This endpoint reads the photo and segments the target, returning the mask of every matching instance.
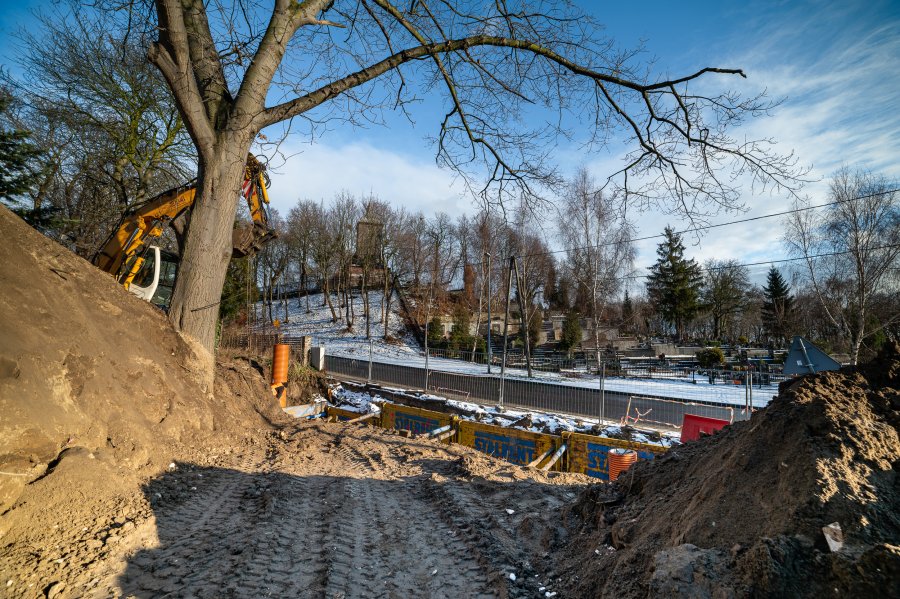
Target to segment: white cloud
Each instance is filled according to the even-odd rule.
[[[439,169],[429,155],[411,155],[392,149],[379,148],[366,141],[351,142],[341,145],[330,145],[326,143],[303,144],[294,140],[287,140],[281,150],[289,157],[285,165],[269,170],[272,180],[271,203],[278,211],[285,215],[300,199],[324,200],[328,204],[338,192],[345,190],[359,197],[372,194],[385,201],[430,215],[442,211],[454,215],[472,211],[472,200],[463,193],[463,187],[449,172]]]
[[[900,179],[900,113],[897,109],[900,93],[894,69],[900,62],[900,22],[886,22],[872,29],[844,27],[820,48],[796,35],[798,29],[794,20],[784,20],[776,29],[766,28],[762,44],[752,44],[750,39],[734,42],[742,48],[727,63],[742,65],[749,75],[749,89],[766,89],[772,98],[786,98],[771,116],[759,119],[734,134],[743,137],[776,139],[779,152],[794,151],[801,163],[813,167],[809,177],[815,181],[806,185],[801,193],[817,204],[827,202],[828,178],[841,166],[871,170],[896,180]],[[746,263],[783,256],[783,216],[712,230],[704,235],[699,246],[688,247],[688,253],[700,260],[733,258]],[[748,190],[743,197],[749,211],[741,215],[725,215],[712,221],[721,222],[783,211],[790,208],[792,197],[784,192],[752,196]],[[651,213],[640,217],[640,231],[643,235],[656,233],[673,218]],[[641,243],[638,264],[648,264],[654,261],[655,241]],[[833,24],[819,29],[818,35],[835,28]],[[686,245],[695,239],[685,238]]]

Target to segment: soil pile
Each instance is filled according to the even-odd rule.
[[[0,350],[0,548],[35,538],[80,511],[98,509],[98,503],[130,489],[139,490],[140,480],[177,459],[192,459],[271,427],[270,423],[283,417],[266,388],[263,377],[245,360],[228,360],[220,364],[216,395],[204,391],[192,366],[196,361],[190,347],[174,332],[160,311],[123,290],[111,277],[32,229],[5,208],[0,207]]]
[[[769,407],[713,436],[673,449],[662,458],[635,466],[614,485],[598,485],[585,492],[568,514],[572,525],[581,527],[581,539],[570,545],[560,561],[571,595],[583,596],[649,597],[822,596],[900,596],[900,479],[897,474],[900,445],[897,428],[900,417],[900,355],[896,346],[885,349],[875,361],[865,366],[803,377],[784,389]],[[836,521],[843,535],[843,549],[832,552],[821,529]]]

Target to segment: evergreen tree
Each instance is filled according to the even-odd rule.
[[[697,315],[700,307],[700,293],[703,281],[701,267],[692,259],[684,259],[684,246],[679,235],[670,227],[666,227],[664,231],[665,239],[657,248],[658,261],[650,268],[647,285],[649,299],[663,320],[674,326],[676,339],[681,340],[684,335],[684,329],[687,323]]]
[[[629,332],[633,329],[634,323],[634,309],[628,292],[626,289],[622,305],[622,330]]]
[[[429,348],[436,348],[444,344],[444,333],[442,319],[437,315],[433,316],[428,325],[427,337]]]
[[[559,344],[560,349],[570,355],[573,348],[577,346],[581,339],[582,334],[579,317],[578,313],[573,310],[568,312],[564,321],[561,334],[561,338]]]
[[[470,333],[471,320],[469,310],[464,306],[459,304],[454,308],[453,319],[453,327],[450,336],[450,347],[453,349],[467,349],[471,350],[473,339]]]
[[[248,257],[234,259],[230,261],[220,304],[220,319],[224,323],[237,319],[242,321],[247,302],[254,303],[259,300],[259,291],[256,283],[253,278]]]
[[[790,318],[794,305],[794,298],[790,294],[790,289],[780,272],[774,266],[769,269],[767,277],[767,283],[763,290],[764,294],[764,300],[762,310],[763,325],[767,335],[780,343],[784,342],[788,335]]]
[[[0,131],[0,199],[14,206],[18,205],[17,197],[27,192],[34,185],[36,158],[42,154],[41,150],[36,147],[29,142],[29,132],[15,129],[9,130],[4,127]],[[4,93],[0,93],[0,115],[5,115],[10,103],[10,98]]]

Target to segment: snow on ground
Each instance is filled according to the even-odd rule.
[[[368,357],[370,340],[366,335],[366,323],[364,315],[364,299],[359,295],[353,295],[352,302],[355,315],[353,331],[348,331],[343,317],[345,309],[340,306],[338,296],[332,292],[331,297],[335,310],[338,314],[338,322],[333,322],[332,313],[321,292],[309,296],[309,313],[305,297],[287,299],[288,313],[286,318],[280,305],[273,306],[276,318],[280,319],[280,330],[284,335],[293,337],[306,336],[312,337],[313,345],[324,345],[332,355],[355,355],[362,352]],[[398,358],[422,353],[417,341],[406,329],[403,319],[400,315],[400,299],[394,292],[391,302],[391,310],[388,316],[388,335],[394,338],[395,342],[384,341],[385,332],[381,317],[384,293],[380,291],[369,291],[369,302],[371,317],[371,340],[373,355]],[[263,302],[259,302],[256,307],[258,315],[263,313]]]
[[[306,312],[306,297],[288,299],[288,316],[285,320],[281,307],[275,309],[282,321],[279,329],[287,336],[309,336],[313,338],[313,345],[324,345],[327,355],[368,360],[371,351],[373,362],[424,369],[426,360],[423,351],[411,333],[406,330],[404,322],[399,313],[400,305],[398,295],[394,294],[388,319],[388,333],[396,341],[387,343],[384,338],[384,328],[380,320],[383,292],[372,290],[369,294],[369,303],[372,316],[371,339],[367,339],[362,297],[356,294],[352,300],[356,316],[353,331],[347,331],[343,319],[333,322],[331,312],[321,293],[309,296],[310,313]],[[745,406],[745,390],[743,385],[728,384],[720,379],[711,385],[705,376],[698,375],[696,381],[655,378],[606,377],[604,383],[607,391],[688,401],[709,402],[739,406]],[[506,377],[580,388],[600,389],[600,377],[583,373],[535,372],[534,378],[528,379],[526,370],[522,368],[506,368]],[[428,360],[428,370],[475,376],[487,376],[487,365],[431,356]],[[777,393],[777,385],[754,386],[752,403],[754,407],[765,407]],[[337,296],[332,294],[335,311],[341,310]],[[499,375],[500,367],[494,364],[492,371],[494,376]],[[258,303],[257,310],[262,314],[262,303]]]
[[[639,430],[629,427],[627,433],[620,425],[600,426],[597,419],[575,417],[564,414],[504,409],[501,413],[495,406],[482,406],[477,404],[448,399],[430,394],[417,394],[410,397],[455,407],[463,413],[459,417],[466,420],[489,423],[516,429],[540,433],[557,434],[564,431],[590,434],[602,437],[621,439],[625,438],[637,442],[667,447],[677,444],[680,432],[661,432]],[[340,384],[332,388],[332,404],[345,410],[362,413],[378,412],[379,408],[374,402],[392,402],[377,394],[373,395],[348,389]],[[440,405],[435,405],[436,411],[440,411]],[[391,389],[395,392],[402,393],[407,392]]]

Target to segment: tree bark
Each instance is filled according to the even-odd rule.
[[[186,336],[194,340],[209,388],[211,389],[214,372],[214,347],[221,295],[232,250],[232,230],[250,141],[229,140],[208,161],[201,158],[197,184],[197,197],[193,208],[189,234],[187,235],[178,275],[179,282],[174,291],[168,316],[173,325]]]
[[[331,296],[329,278],[326,273],[323,279],[323,293],[325,300],[331,312],[332,316],[332,322],[335,323],[338,321],[338,316],[332,301]]]

